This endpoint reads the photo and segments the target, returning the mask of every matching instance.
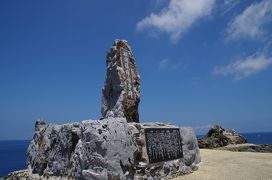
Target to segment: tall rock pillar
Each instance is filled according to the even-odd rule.
[[[127,42],[128,41],[116,39],[109,50],[106,57],[107,72],[103,90],[101,111],[104,118],[111,117],[125,117],[127,120],[127,122],[139,122],[138,105],[140,101],[140,77],[137,71],[134,57],[130,48]]]

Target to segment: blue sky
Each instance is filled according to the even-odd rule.
[[[204,133],[209,126],[216,123],[228,128],[233,128],[240,132],[257,132],[272,131],[272,0],[258,0],[252,1],[242,0],[130,0],[108,1],[104,0],[56,1],[23,1],[16,0],[12,1],[0,1],[0,122],[0,139],[31,139],[34,129],[34,123],[37,118],[42,117],[49,123],[55,123],[59,124],[87,119],[100,119],[101,94],[106,72],[105,60],[106,52],[116,38],[126,39],[132,48],[141,78],[141,93],[142,97],[139,109],[141,122],[159,121],[194,127],[197,133]]]

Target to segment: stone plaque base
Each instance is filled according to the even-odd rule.
[[[103,180],[110,179],[133,179],[137,180],[148,179],[167,179],[175,177],[179,175],[190,173],[197,168],[200,161],[200,155],[196,137],[192,129],[183,127],[160,123],[127,123],[126,119],[122,118],[110,118],[101,120],[90,120],[74,123],[59,125],[41,123],[41,122],[36,123],[36,130],[27,152],[28,158],[28,170],[15,172],[6,177],[7,180],[20,179],[42,179],[46,177],[49,179],[99,179]]]
[[[136,160],[138,165],[148,167],[157,166],[161,166],[161,164],[168,163],[176,162],[178,161],[186,163],[186,167],[193,164],[198,164],[200,161],[200,157],[198,145],[196,136],[191,128],[181,127],[174,125],[170,124],[158,123],[129,123],[131,128],[133,138],[135,143],[138,149],[138,154],[136,154],[137,159]]]

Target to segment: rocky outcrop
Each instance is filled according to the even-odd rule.
[[[45,177],[49,176],[68,177],[78,179],[107,179],[110,177],[122,178],[133,175],[122,171],[125,166],[129,171],[134,163],[134,155],[136,148],[129,133],[129,126],[125,121],[125,119],[116,118],[114,119],[108,119],[100,121],[84,121],[81,123],[75,123],[60,125],[47,125],[39,131],[35,132],[34,137],[28,149],[28,163],[33,174],[38,174]]]
[[[215,148],[219,150],[225,150],[239,152],[257,152],[268,153],[272,153],[272,145],[270,144],[256,144],[248,143],[247,139],[243,136],[237,133],[233,130],[226,130],[218,125],[215,125],[208,131],[207,135],[202,138],[198,139],[198,142],[199,148],[206,148],[210,149]]]
[[[78,123],[73,123],[61,125],[46,124],[42,122],[43,126],[36,130],[33,138],[29,146],[27,154],[28,160],[28,169],[11,173],[6,179],[103,179],[150,179],[154,178],[160,179],[164,178],[168,179],[180,175],[190,173],[197,169],[200,162],[200,155],[196,137],[192,129],[188,128],[180,127],[179,130],[182,141],[182,145],[183,157],[178,159],[156,163],[149,163],[146,151],[146,145],[144,133],[144,129],[152,127],[153,128],[177,128],[177,126],[167,124],[155,123],[127,123],[125,118],[110,118],[102,120],[89,120]]]
[[[218,125],[214,125],[208,132],[207,135],[202,138],[201,137],[198,141],[199,148],[215,148],[222,147],[226,146],[230,144],[240,144],[247,143],[247,140],[241,135],[237,133],[233,130],[226,130]]]
[[[35,123],[35,131],[38,131],[46,125],[46,124],[42,118],[41,118],[37,119],[37,121]]]
[[[137,70],[134,57],[130,48],[127,41],[117,39],[113,44],[107,54],[106,61],[107,69],[107,73],[106,78],[102,92],[102,105],[101,110],[103,118],[112,117],[125,117],[128,122],[139,122],[138,105],[140,101],[140,77]]]

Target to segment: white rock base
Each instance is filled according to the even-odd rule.
[[[152,179],[171,178],[180,175],[190,173],[197,168],[200,161],[200,155],[196,137],[192,129],[190,128],[179,127],[182,143],[183,157],[179,159],[156,163],[149,163],[146,151],[146,145],[143,130],[148,127],[157,128],[155,127],[168,128],[176,127],[178,126],[156,123],[127,123],[125,118],[110,118],[102,120],[89,120],[78,123],[73,123],[61,125],[46,124],[40,123],[36,130],[27,152],[28,160],[28,170],[19,171],[9,174],[8,179],[19,179],[23,178],[28,179],[39,179],[43,178],[56,179],[135,179]]]

